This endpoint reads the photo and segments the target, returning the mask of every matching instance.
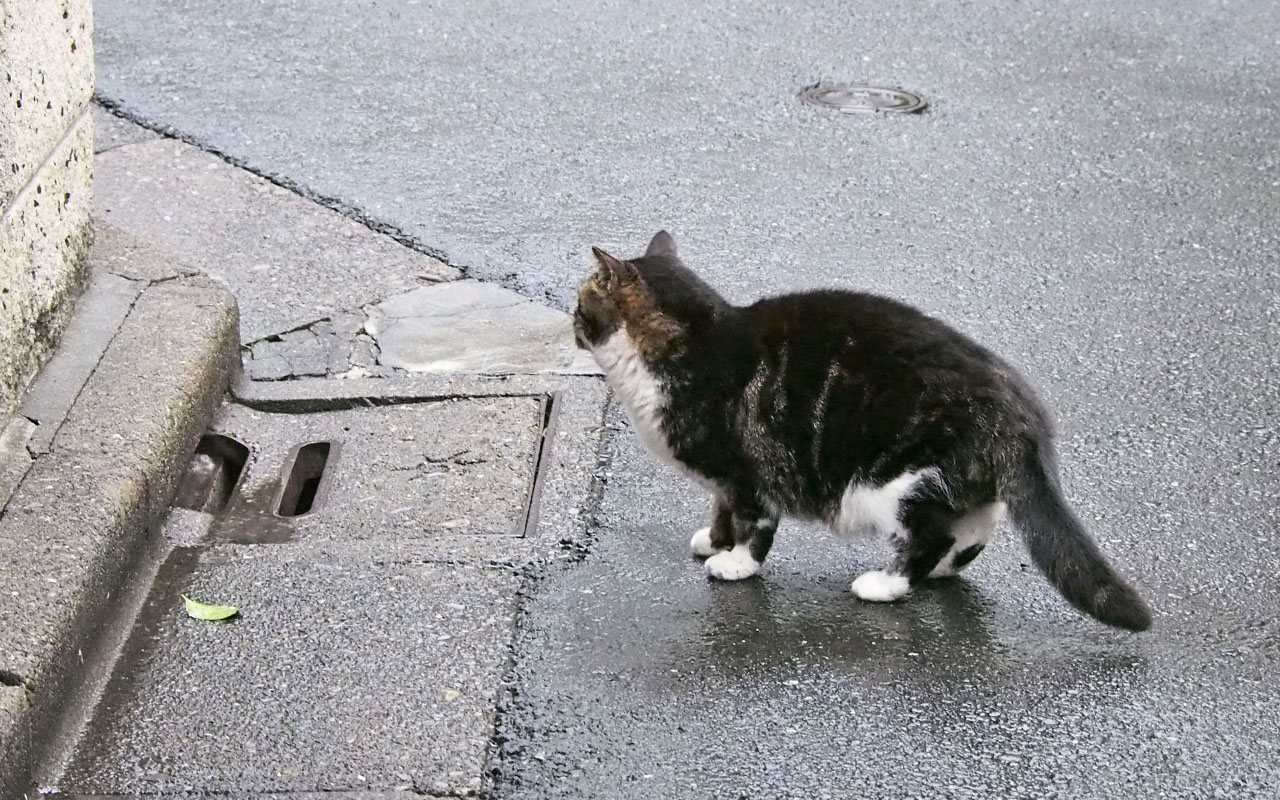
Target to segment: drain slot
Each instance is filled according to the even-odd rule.
[[[174,499],[174,506],[217,515],[225,509],[243,473],[250,454],[249,448],[241,442],[221,434],[207,434],[201,437]]]
[[[277,515],[283,517],[299,517],[309,513],[319,506],[325,484],[324,477],[331,458],[331,451],[337,448],[328,442],[314,442],[297,447],[288,462],[287,475],[276,511]]]
[[[516,534],[522,537],[529,537],[536,532],[539,515],[539,507],[545,476],[550,467],[552,442],[555,436],[558,405],[558,395],[553,392],[543,397],[540,406],[540,417],[541,427],[534,458],[534,468],[527,494],[526,506]]]

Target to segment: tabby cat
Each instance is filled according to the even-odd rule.
[[[1049,416],[1026,381],[1004,361],[941,322],[894,300],[862,293],[826,290],[769,298],[741,308],[730,304],[682,263],[670,234],[654,235],[643,257],[627,261],[593,247],[599,269],[581,285],[574,315],[576,342],[592,353],[647,448],[704,484],[714,498],[711,525],[694,533],[690,545],[710,576],[723,580],[747,579],[761,570],[782,514],[821,520],[840,533],[871,532],[886,539],[894,552],[888,567],[858,575],[850,588],[861,600],[894,602],[926,579],[957,574],[980,554],[1007,507],[1038,567],[1074,607],[1109,625],[1139,632],[1151,626],[1151,613],[1133,589],[1115,573],[1061,495]]]

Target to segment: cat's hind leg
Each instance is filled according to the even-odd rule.
[[[745,579],[758,573],[772,545],[779,519],[778,513],[769,513],[757,508],[735,510],[732,515],[732,528],[735,540],[732,549],[719,552],[707,559],[705,566],[708,575],[713,578],[729,581]]]
[[[954,523],[951,529],[953,543],[949,550],[929,574],[930,578],[954,576],[974,561],[986,546],[1005,511],[1005,503],[993,502],[972,509]]]
[[[912,588],[927,578],[949,553],[954,543],[951,530],[960,515],[942,501],[929,498],[908,498],[901,501],[898,515],[900,524],[890,537],[896,552],[893,563],[886,569],[866,572],[856,577],[850,588],[860,599],[873,602],[892,602],[908,594]]]
[[[718,498],[714,500],[711,525],[700,529],[694,533],[690,541],[690,547],[694,555],[701,558],[706,558],[732,548],[735,543],[733,527],[733,516],[727,505]]]

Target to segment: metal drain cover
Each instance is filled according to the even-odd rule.
[[[800,93],[801,100],[809,104],[849,114],[868,113],[896,113],[900,114],[921,112],[928,104],[920,95],[900,89],[868,86],[856,86],[821,82],[803,88]]]

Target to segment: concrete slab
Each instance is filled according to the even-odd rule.
[[[94,103],[89,106],[94,123],[94,149],[96,154],[127,144],[134,144],[164,138],[159,134],[114,114],[99,104]]]
[[[180,141],[162,139],[118,147],[101,154],[95,174],[96,213],[106,221],[229,285],[240,302],[243,342],[251,342],[355,309],[426,282],[452,280],[459,272],[341,215]]]
[[[81,654],[89,652],[100,622],[109,613],[125,575],[138,558],[163,514],[179,473],[233,371],[236,333],[234,301],[222,288],[192,279],[181,279],[149,287],[137,301],[80,394],[47,453],[36,459],[0,515],[0,586],[4,586],[5,602],[0,603],[0,671],[18,677],[31,691],[26,723],[37,740],[50,725],[71,687],[83,680]],[[0,759],[0,796],[25,780],[26,760]],[[0,754],[17,733],[15,728],[0,728]]]
[[[381,350],[380,363],[412,372],[511,373],[559,372],[569,374],[600,374],[591,356],[575,346],[571,320],[567,314],[531,301],[510,290],[477,281],[460,281],[453,283],[416,289],[390,298],[369,309],[369,320],[365,327]]]
[[[162,570],[84,741],[57,790],[70,793],[232,793],[239,797],[268,792],[413,790],[424,793],[470,795],[479,788],[492,726],[492,710],[514,621],[519,577],[484,567],[370,563],[334,548],[324,557],[291,548],[223,546],[204,551],[178,550]],[[179,591],[209,602],[231,602],[243,606],[239,617],[228,623],[200,622],[184,616]]]
[[[0,779],[7,777],[5,773],[13,770],[9,765],[20,765],[29,763],[32,757],[31,724],[29,705],[29,691],[19,682],[19,676],[8,673],[0,673],[0,738]]]
[[[152,283],[193,276],[199,274],[197,270],[178,261],[171,254],[160,251],[150,244],[116,227],[100,217],[93,219],[94,243],[90,253],[91,266],[96,271],[105,271],[129,280]]]
[[[142,282],[130,280],[97,268],[92,272],[89,284],[78,303],[78,310],[61,337],[57,350],[24,394],[18,407],[19,413],[39,426],[32,436],[28,447],[32,453],[47,453],[57,432],[70,409],[145,286]],[[100,251],[96,244],[91,253]]]
[[[264,413],[234,404],[222,409],[211,428],[248,446],[252,455],[233,499],[210,531],[215,540],[250,543],[287,541],[295,539],[373,539],[408,540],[453,535],[522,536],[542,431],[541,397],[469,398],[396,404],[332,403],[326,410],[308,413]],[[327,443],[327,459],[302,516],[283,517],[279,514],[301,445]]]
[[[339,405],[409,404],[480,398],[514,398],[523,401],[552,397],[551,412],[534,492],[537,499],[524,526],[530,547],[518,548],[505,537],[475,537],[457,536],[412,539],[415,547],[435,542],[434,557],[455,558],[484,553],[473,549],[477,539],[502,540],[496,555],[503,559],[577,559],[587,542],[590,512],[601,489],[601,446],[607,389],[599,378],[549,375],[463,376],[426,375],[383,379],[307,380],[269,383],[242,381],[234,388],[235,401],[257,410],[277,414],[321,411]],[[386,546],[392,539],[371,540]]]
[[[30,420],[20,415],[14,414],[0,419],[0,512],[1,514],[9,498],[28,470],[33,460],[28,445],[36,431],[37,426]]]

